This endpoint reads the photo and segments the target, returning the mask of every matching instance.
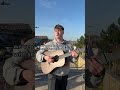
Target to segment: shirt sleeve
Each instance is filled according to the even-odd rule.
[[[38,62],[42,62],[44,59],[44,57],[45,55],[41,53],[44,51],[40,50],[36,53],[36,59]]]
[[[47,45],[42,45],[40,46],[40,50],[37,51],[36,55],[36,59],[39,63],[40,62],[44,61],[44,55],[45,57],[44,53],[43,55],[44,51],[48,50],[49,43],[45,44]]]

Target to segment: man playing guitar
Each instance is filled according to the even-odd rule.
[[[45,50],[63,50],[64,53],[70,52],[71,50],[71,56],[70,56],[66,58],[65,59],[65,65],[61,67],[55,69],[50,73],[48,75],[48,89],[51,90],[66,90],[67,82],[67,81],[69,70],[65,71],[63,70],[68,69],[69,69],[69,63],[70,61],[73,62],[77,61],[78,55],[73,49],[71,45],[66,41],[63,38],[64,30],[63,26],[62,26],[58,24],[58,25],[55,26],[54,31],[54,40],[45,44],[45,46],[41,47],[43,48],[39,50],[36,55],[36,59],[40,62],[45,61],[43,60],[50,62],[54,62],[54,61],[53,57],[49,56],[47,56],[43,54]]]

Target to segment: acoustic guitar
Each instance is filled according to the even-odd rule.
[[[44,55],[48,56],[52,56],[54,60],[54,62],[50,62],[46,61],[45,62],[41,62],[41,68],[43,73],[46,74],[47,74],[54,70],[55,68],[64,66],[65,62],[65,58],[71,56],[71,52],[70,52],[63,54],[65,53],[61,50],[55,50],[53,51],[46,51],[45,50]],[[85,51],[83,50],[79,50],[79,52]],[[78,50],[75,51],[78,52]],[[67,71],[67,70],[66,69],[66,71]]]

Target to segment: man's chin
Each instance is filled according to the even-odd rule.
[[[57,36],[54,38],[58,39],[61,37]]]

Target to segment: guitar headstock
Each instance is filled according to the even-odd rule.
[[[76,48],[78,49],[74,49],[77,54],[81,53],[85,51],[85,48]]]

